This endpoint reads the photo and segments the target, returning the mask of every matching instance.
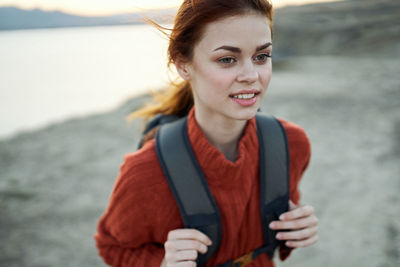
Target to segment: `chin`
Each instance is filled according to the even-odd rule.
[[[253,118],[256,114],[258,109],[258,107],[254,108],[248,109],[247,110],[243,110],[239,112],[234,116],[232,117],[238,120],[249,120]]]

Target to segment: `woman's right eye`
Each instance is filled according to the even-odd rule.
[[[236,62],[235,58],[231,57],[225,57],[220,59],[217,61],[223,64],[228,65],[232,64]]]

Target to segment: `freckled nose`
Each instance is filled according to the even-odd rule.
[[[243,82],[252,83],[256,81],[257,81],[258,77],[258,72],[257,72],[253,63],[254,62],[245,62],[241,67],[239,73],[238,71],[237,80],[239,82]]]

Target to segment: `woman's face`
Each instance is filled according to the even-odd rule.
[[[177,65],[179,72],[184,79],[189,81],[193,89],[196,114],[210,120],[218,118],[241,120],[248,120],[255,115],[270,81],[272,69],[271,59],[272,45],[270,25],[266,17],[255,13],[230,17],[208,24],[201,39],[194,48],[193,58],[190,62]]]

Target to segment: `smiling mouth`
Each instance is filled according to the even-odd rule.
[[[245,100],[247,99],[251,99],[258,95],[260,93],[258,92],[253,92],[251,93],[241,93],[233,95],[230,95],[231,98],[237,99],[241,99]]]
[[[230,96],[233,98],[240,99],[249,99],[253,98],[256,94],[254,93],[250,93],[252,94],[242,94]]]

